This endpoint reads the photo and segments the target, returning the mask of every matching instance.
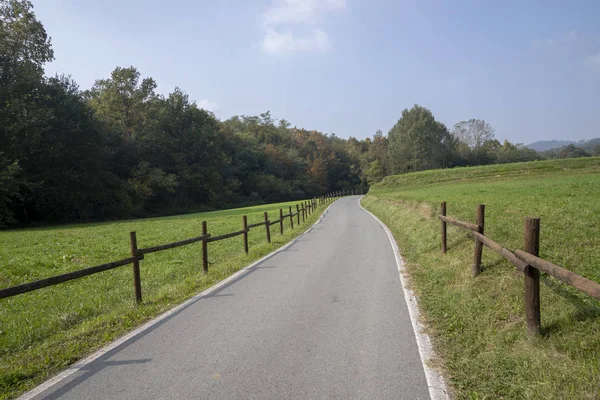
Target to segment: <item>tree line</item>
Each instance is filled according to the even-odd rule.
[[[401,117],[388,133],[387,137],[379,130],[372,139],[367,139],[362,148],[361,163],[362,178],[370,185],[389,175],[420,171],[429,169],[523,162],[548,159],[596,156],[600,155],[600,146],[594,143],[587,148],[570,145],[560,149],[538,152],[521,144],[514,144],[505,139],[502,143],[495,138],[495,129],[488,123],[479,119],[473,119],[457,122],[450,131],[443,123],[436,121],[431,111],[419,105],[416,105],[410,109],[403,110]]]
[[[28,0],[0,0],[0,226],[16,226],[25,224],[101,220],[172,214],[307,198],[338,190],[363,188],[389,175],[435,168],[535,160],[544,156],[521,146],[497,142],[491,125],[476,119],[460,122],[450,131],[427,109],[417,105],[402,112],[402,116],[386,135],[378,130],[372,138],[359,140],[293,127],[286,119],[275,120],[268,111],[258,116],[236,116],[220,122],[213,113],[200,108],[180,87],[165,96],[156,92],[157,84],[151,77],[143,77],[135,67],[116,67],[107,79],[99,79],[89,90],[83,90],[68,76],[45,77],[43,66],[54,58],[50,39]]]

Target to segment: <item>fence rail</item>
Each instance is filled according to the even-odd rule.
[[[125,259],[95,266],[51,277],[28,283],[26,283],[0,290],[0,299],[10,297],[55,285],[75,279],[106,271],[122,266],[130,264],[134,261],[134,257],[130,257]],[[141,255],[138,259],[144,259]]]
[[[477,276],[481,271],[481,250],[483,246],[490,248],[516,266],[524,275],[524,291],[526,320],[528,332],[535,335],[539,334],[541,329],[540,294],[539,286],[540,282],[540,271],[544,272],[553,277],[596,299],[600,300],[600,284],[540,258],[539,254],[540,218],[524,218],[524,240],[523,250],[512,251],[488,237],[484,235],[485,205],[478,205],[476,215],[477,224],[460,221],[446,215],[447,203],[442,201],[438,218],[441,220],[441,246],[443,254],[447,252],[447,223],[471,231],[470,235],[475,239],[474,261],[472,270],[473,276]]]
[[[292,212],[291,205],[287,214],[283,214],[283,208],[279,212],[281,217],[277,220],[269,220],[268,213],[264,211],[264,221],[248,225],[246,215],[242,216],[242,230],[215,236],[208,234],[207,221],[202,221],[202,235],[197,237],[146,248],[137,248],[137,237],[136,232],[130,232],[130,241],[131,257],[120,260],[94,266],[43,279],[6,288],[0,290],[0,299],[7,298],[44,288],[109,270],[131,264],[133,268],[133,278],[135,299],[139,304],[142,300],[142,292],[140,270],[140,261],[144,260],[145,255],[199,242],[202,242],[202,265],[204,273],[208,273],[208,243],[219,241],[242,235],[244,236],[244,249],[247,254],[249,250],[248,241],[248,233],[251,229],[263,226],[265,227],[267,243],[271,243],[271,237],[270,226],[280,223],[280,234],[284,233],[284,222],[288,217],[292,230],[294,222],[293,218],[297,216],[297,224],[300,225],[300,215],[304,223],[305,218],[317,209],[319,205],[323,205],[333,201],[338,198],[349,195],[359,194],[359,190],[346,190],[327,194],[296,205],[296,213]]]
[[[564,268],[544,260],[540,258],[520,250],[515,250],[516,256],[528,264],[556,278],[569,285],[590,296],[600,300],[600,285],[596,282],[576,274]]]
[[[211,236],[208,234],[197,237],[184,240],[167,244],[152,247],[137,249],[137,254],[141,255],[148,254],[178,247],[198,242],[203,240]]]
[[[441,220],[461,228],[473,231],[477,231],[479,227],[475,224],[473,224],[461,221],[458,220],[450,217],[444,216],[440,214],[439,217]]]

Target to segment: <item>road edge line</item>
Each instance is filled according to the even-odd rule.
[[[373,217],[384,229],[387,235],[394,253],[395,258],[404,295],[412,325],[413,330],[424,371],[431,400],[449,400],[450,398],[444,378],[435,370],[427,364],[436,358],[436,354],[433,349],[429,335],[424,332],[424,326],[420,321],[421,313],[418,306],[418,301],[413,291],[408,285],[407,281],[404,276],[406,269],[397,244],[389,228],[376,216],[362,206],[361,201],[364,196],[361,196],[358,200],[358,204],[361,209]]]
[[[249,270],[288,248],[294,244],[302,237],[311,231],[316,225],[320,223],[335,202],[335,200],[325,209],[317,221],[294,239],[256,261],[239,270],[233,274],[182,303],[150,320],[141,326],[110,343],[83,359],[68,367],[61,372],[18,397],[17,400],[31,400],[40,394],[69,377],[100,357],[137,336],[157,324],[194,302],[199,300],[217,290],[231,281],[249,272]]]

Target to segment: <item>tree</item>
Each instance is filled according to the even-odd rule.
[[[589,157],[590,155],[584,149],[573,144],[568,144],[570,145],[566,146],[559,150],[558,154],[559,158],[568,158]]]
[[[367,179],[368,184],[371,185],[374,183],[378,182],[385,177],[385,171],[381,164],[378,160],[373,160],[370,164],[368,169],[364,172]]]
[[[453,136],[462,142],[466,144],[472,149],[479,149],[486,142],[494,139],[494,128],[483,120],[475,119],[471,119],[467,121],[462,121],[454,125],[452,132]]]
[[[325,194],[328,184],[328,174],[326,164],[324,160],[320,157],[316,157],[315,159],[309,161],[308,174],[308,185],[311,191],[311,195],[315,196]]]
[[[452,141],[446,127],[441,123],[435,120],[431,111],[416,104],[411,110],[406,109],[402,111],[402,116],[388,134],[390,163],[393,173],[402,173],[444,167],[448,165]]]
[[[29,83],[41,81],[43,74],[43,64],[53,59],[53,51],[51,47],[51,41],[41,23],[35,17],[32,4],[26,0],[0,0],[0,96],[2,107],[6,106],[7,97],[16,90],[21,89]]]
[[[157,97],[155,93],[156,83],[152,78],[144,78],[140,83],[140,74],[135,67],[124,68],[118,66],[111,74],[111,78],[97,80],[91,90],[85,93],[88,100],[99,118],[108,124],[109,128],[116,129],[125,140],[131,141],[138,135],[142,134],[152,120],[151,115],[153,102]]]
[[[18,161],[10,164],[7,164],[0,159],[0,228],[4,227],[8,224],[16,222],[15,221],[11,208],[11,204],[16,200],[21,200],[20,198],[14,199],[20,193],[16,177],[19,171]]]
[[[33,130],[39,130],[38,120],[46,118],[39,109],[40,89],[43,79],[43,64],[53,59],[53,53],[50,40],[42,24],[36,19],[32,5],[29,1],[21,0],[0,0],[0,149],[8,164],[12,164],[18,157],[14,147],[19,139]]]
[[[513,144],[506,140],[505,140],[502,146],[497,150],[496,155],[494,162],[500,164],[505,163],[522,162],[543,159],[542,155],[536,151],[532,149],[528,148],[521,144]]]
[[[178,209],[193,209],[201,204],[217,205],[219,198],[218,192],[226,185],[222,178],[221,169],[225,168],[227,161],[221,146],[221,138],[219,134],[219,123],[211,112],[198,108],[196,103],[190,100],[188,95],[179,88],[175,89],[167,98],[161,100],[157,103],[158,115],[158,130],[144,137],[144,145],[148,145],[142,154],[144,160],[153,160],[155,166],[159,167],[169,174],[176,175],[179,187],[176,196],[171,199],[165,199],[165,202],[175,203]]]
[[[61,76],[48,79],[40,89],[42,100],[38,105],[48,117],[43,121],[44,129],[32,132],[18,141],[19,163],[21,170],[19,175],[22,182],[22,204],[17,211],[25,213],[22,217],[30,219],[60,222],[74,220],[85,220],[112,215],[122,215],[121,183],[111,174],[104,148],[104,137],[100,127],[94,118],[92,111],[84,101],[76,83],[68,77]]]

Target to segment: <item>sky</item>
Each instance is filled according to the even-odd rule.
[[[551,139],[573,140],[600,137],[600,0],[553,1],[475,0],[471,1],[389,0],[259,0],[253,1],[213,0],[32,0],[35,12],[51,37],[56,59],[46,66],[46,74],[64,73],[72,76],[84,90],[90,88],[96,79],[107,78],[116,66],[135,66],[143,76],[156,79],[158,93],[167,94],[177,86],[189,94],[191,98],[223,120],[235,115],[257,115],[269,110],[273,118],[288,120],[292,125],[344,137],[366,138],[380,129],[386,134],[400,118],[402,110],[417,104],[430,108],[435,117],[450,129],[455,123],[473,118],[484,119],[495,128],[496,138],[522,144]]]

